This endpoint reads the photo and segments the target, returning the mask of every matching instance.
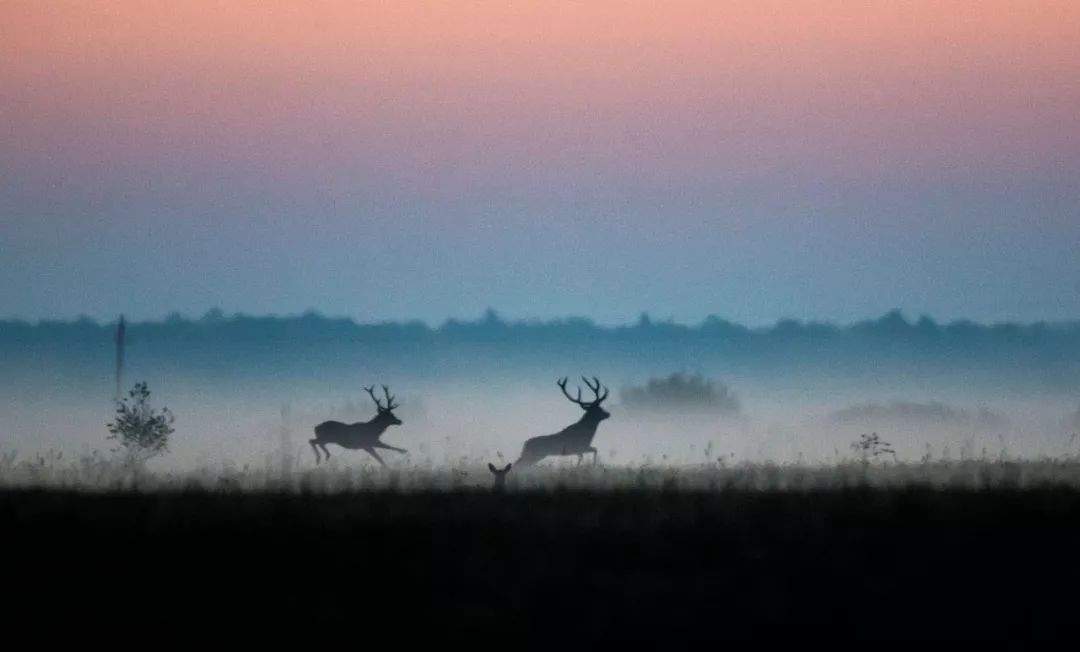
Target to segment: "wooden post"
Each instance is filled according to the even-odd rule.
[[[115,394],[115,399],[118,403],[122,398],[122,379],[124,359],[124,351],[126,326],[124,316],[121,314],[118,324],[115,338],[116,342],[116,355],[115,378],[116,383]]]

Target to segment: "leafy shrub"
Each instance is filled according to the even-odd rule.
[[[726,384],[703,377],[699,374],[690,375],[682,373],[674,373],[664,378],[652,378],[643,386],[625,388],[621,393],[623,403],[630,408],[656,411],[693,410],[712,412],[725,415],[738,415],[741,410],[741,405],[736,395]]]
[[[117,402],[115,420],[107,425],[110,434],[109,439],[117,440],[120,448],[132,462],[141,462],[166,451],[169,437],[175,430],[171,427],[175,417],[167,407],[163,407],[159,413],[150,406],[149,401],[151,393],[145,382],[136,383],[126,397]]]

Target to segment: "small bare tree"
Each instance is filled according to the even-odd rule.
[[[149,402],[151,393],[146,382],[135,383],[134,388],[128,392],[128,396],[117,401],[115,420],[107,425],[110,434],[109,439],[116,439],[119,445],[116,450],[123,450],[129,463],[142,463],[157,455],[167,451],[168,438],[174,431],[172,424],[176,418],[167,407],[163,407],[160,412],[154,411]]]

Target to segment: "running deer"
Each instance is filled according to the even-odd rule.
[[[382,386],[386,401],[385,407],[375,395],[374,386],[364,388],[377,406],[377,415],[367,422],[347,424],[336,421],[325,421],[314,428],[315,438],[308,441],[315,453],[317,464],[321,463],[320,447],[328,460],[331,455],[325,445],[334,444],[346,449],[367,451],[381,466],[386,467],[385,463],[374,449],[379,448],[405,453],[405,449],[388,445],[380,441],[381,434],[390,426],[403,424],[391,411],[400,406],[394,403],[394,397],[389,392],[387,386]]]
[[[567,378],[556,381],[566,398],[580,406],[585,412],[579,421],[557,433],[528,439],[524,444],[520,459],[513,464],[519,467],[527,467],[549,456],[577,455],[579,465],[585,453],[591,453],[593,457],[593,464],[597,464],[597,449],[592,446],[592,441],[600,423],[611,415],[600,406],[610,393],[606,387],[602,387],[599,379],[593,376],[592,383],[586,378],[581,378],[593,393],[594,397],[593,401],[583,401],[579,386],[576,399],[566,390]]]

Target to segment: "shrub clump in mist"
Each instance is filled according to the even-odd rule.
[[[861,424],[876,423],[882,421],[932,425],[970,426],[987,428],[1000,427],[1008,424],[1008,419],[999,413],[984,407],[973,410],[955,407],[939,402],[918,403],[898,401],[889,404],[869,403],[849,407],[832,413],[829,418],[834,424]]]
[[[738,416],[741,412],[740,401],[731,389],[723,383],[706,378],[699,374],[674,373],[664,378],[652,378],[643,386],[625,388],[621,392],[622,402],[630,409],[654,411],[678,411],[687,410],[731,416]]]
[[[126,398],[117,401],[115,420],[107,425],[110,434],[108,438],[117,440],[119,447],[115,450],[123,452],[128,462],[141,463],[167,451],[168,439],[174,431],[172,424],[176,418],[167,407],[163,407],[160,412],[154,411],[149,402],[151,393],[146,382],[136,383]]]

